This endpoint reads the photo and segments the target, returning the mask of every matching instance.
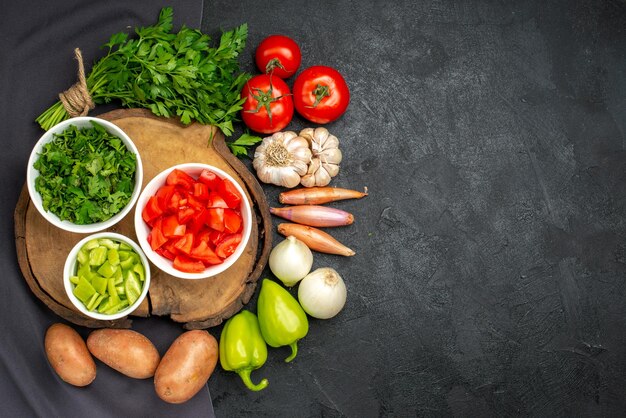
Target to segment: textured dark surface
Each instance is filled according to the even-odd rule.
[[[343,275],[349,289],[346,310],[330,321],[311,321],[310,334],[301,342],[297,359],[284,365],[287,349],[271,349],[267,366],[253,373],[253,379],[268,378],[271,385],[261,393],[247,392],[236,375],[218,371],[209,383],[217,416],[622,416],[626,410],[626,60],[626,4],[622,1],[438,1],[352,2],[285,0],[269,2],[205,1],[203,29],[212,34],[247,21],[250,31],[248,54],[241,62],[251,72],[254,48],[267,34],[288,34],[302,46],[303,67],[318,64],[334,66],[345,75],[353,96],[347,114],[327,128],[340,138],[344,155],[342,169],[331,185],[359,189],[370,188],[367,199],[333,205],[355,213],[356,224],[331,232],[358,252],[354,258],[316,256],[314,266],[333,266]],[[265,186],[270,204],[277,205],[277,188]],[[295,130],[311,125],[297,117],[289,128]],[[256,294],[248,308],[255,311]]]

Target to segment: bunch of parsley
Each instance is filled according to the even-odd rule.
[[[172,33],[173,9],[168,7],[161,10],[158,21],[155,25],[135,29],[137,36],[131,39],[126,33],[116,33],[105,46],[108,50],[108,54],[95,63],[87,78],[87,86],[93,101],[97,104],[120,100],[123,106],[149,108],[155,115],[167,117],[179,117],[184,125],[193,121],[218,126],[227,137],[233,134],[233,124],[244,100],[240,98],[240,91],[250,75],[240,72],[237,56],[243,51],[247,37],[247,25],[245,24],[222,34],[218,47],[210,47],[210,36],[184,26],[176,33]],[[59,101],[58,102],[37,118],[37,122],[46,130],[69,116]]]
[[[79,128],[72,125],[60,134],[55,134],[53,140],[44,146],[34,166],[40,173],[35,180],[35,188],[41,196],[44,209],[55,214],[62,220],[67,220],[76,224],[89,224],[107,220],[122,210],[129,202],[135,185],[136,155],[128,150],[120,138],[107,132],[101,125],[93,122],[91,128]]]

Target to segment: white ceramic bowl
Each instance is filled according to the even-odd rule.
[[[126,316],[132,313],[142,302],[147,296],[150,285],[151,274],[150,273],[150,266],[147,258],[139,245],[129,238],[123,235],[111,232],[101,232],[86,237],[77,243],[70,252],[65,263],[63,273],[64,288],[69,299],[78,310],[85,315],[98,320],[115,320]],[[74,295],[73,290],[74,286],[70,280],[70,276],[75,275],[77,266],[77,255],[82,246],[92,239],[108,238],[118,242],[123,242],[131,246],[139,256],[143,265],[145,272],[145,277],[141,294],[135,302],[127,308],[114,314],[107,315],[96,312],[88,311],[85,305]]]
[[[70,232],[79,233],[92,233],[104,230],[110,228],[124,218],[130,211],[137,200],[140,194],[143,177],[143,169],[141,159],[138,151],[135,145],[125,132],[114,124],[103,119],[92,117],[76,117],[64,121],[56,125],[46,132],[37,142],[32,151],[28,162],[27,177],[27,186],[31,200],[41,215],[48,221],[57,227]],[[59,134],[72,125],[76,126],[80,128],[87,127],[91,127],[91,121],[96,122],[104,127],[110,133],[120,138],[125,145],[136,157],[136,162],[135,185],[129,202],[122,210],[112,217],[105,221],[91,224],[81,225],[75,224],[67,220],[61,221],[59,217],[51,212],[46,211],[43,207],[41,195],[35,189],[35,180],[39,175],[39,171],[34,168],[34,164],[39,157],[44,145],[54,139],[54,134]]]
[[[251,234],[252,226],[252,216],[250,204],[243,189],[233,177],[219,168],[210,165],[199,163],[185,163],[168,168],[157,175],[145,186],[136,204],[134,221],[137,239],[147,256],[154,265],[169,275],[185,279],[202,279],[214,276],[226,270],[235,263],[244,251]],[[207,169],[213,172],[221,178],[226,178],[235,186],[242,198],[240,210],[243,224],[242,233],[242,240],[234,252],[220,264],[207,267],[204,271],[197,273],[189,273],[178,270],[173,267],[173,262],[153,251],[148,242],[147,237],[151,230],[150,226],[146,224],[142,218],[142,211],[150,197],[154,195],[160,187],[164,186],[169,173],[176,168],[191,175],[194,179],[198,178],[203,169]]]

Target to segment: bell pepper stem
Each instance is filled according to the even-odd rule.
[[[297,342],[298,341],[294,341],[293,343],[288,346],[290,346],[292,351],[291,355],[284,360],[285,362],[289,362],[293,360],[296,356],[298,351]]]
[[[254,384],[251,380],[250,376],[251,372],[251,369],[243,369],[237,372],[248,389],[255,391],[259,391],[267,387],[269,383],[267,379],[262,379],[258,384]]]

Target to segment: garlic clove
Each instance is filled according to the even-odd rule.
[[[307,174],[308,168],[308,164],[303,161],[297,160],[293,162],[293,168],[296,173],[301,176]]]
[[[314,174],[319,168],[321,164],[320,159],[318,158],[312,158],[311,162],[308,168],[307,174]]]
[[[300,183],[301,178],[299,174],[293,170],[289,169],[290,170],[275,170],[273,173],[274,181],[271,183],[283,186],[288,188],[292,188],[296,186]]]
[[[339,170],[339,166],[335,164],[329,164],[323,163],[322,166],[323,169],[328,173],[330,177],[334,177],[338,174]]]
[[[332,149],[328,149],[321,153],[319,157],[323,162],[333,164],[339,164],[342,160],[342,153],[338,148],[334,148]]]
[[[307,174],[301,178],[301,184],[305,187],[314,187],[315,185],[315,176],[312,174]]]
[[[315,175],[315,184],[320,187],[325,186],[329,184],[331,180],[331,176],[328,174],[327,170],[322,167],[316,171]]]

